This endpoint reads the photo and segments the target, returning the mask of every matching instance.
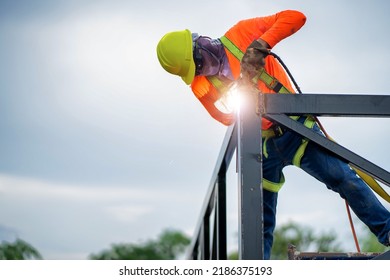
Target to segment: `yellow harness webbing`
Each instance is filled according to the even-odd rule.
[[[373,177],[360,169],[356,167],[350,165],[351,167],[364,182],[374,191],[387,202],[390,203],[390,196],[379,184]],[[331,137],[324,131],[325,134],[328,139],[337,142]]]

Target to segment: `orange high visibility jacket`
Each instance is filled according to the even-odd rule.
[[[226,32],[225,36],[244,52],[253,41],[260,38],[269,44],[271,48],[285,38],[293,34],[303,26],[306,20],[305,15],[300,12],[291,10],[286,10],[270,16],[260,17],[243,20],[239,22]],[[219,111],[214,104],[221,96],[217,89],[211,84],[205,76],[196,76],[191,85],[192,91],[213,118],[226,125],[231,125],[234,121],[234,114],[226,114]],[[293,88],[287,75],[282,67],[273,56],[269,55],[265,60],[265,68],[266,72],[274,77],[293,93]],[[236,80],[240,74],[240,62],[225,46],[225,49],[233,76]],[[276,93],[266,87],[263,82],[259,81],[258,87],[261,92],[266,93]],[[266,131],[273,123],[263,118],[262,123],[262,129]]]

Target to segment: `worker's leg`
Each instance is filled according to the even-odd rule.
[[[278,195],[277,190],[271,191],[276,185],[276,189],[282,184],[283,178],[282,168],[292,161],[288,158],[292,158],[296,150],[302,142],[300,137],[291,132],[287,132],[280,137],[269,138],[263,147],[263,194],[263,206],[264,228],[264,256],[266,260],[270,258],[273,241],[273,234],[276,222],[276,212]]]
[[[263,223],[264,231],[264,259],[270,259],[271,251],[273,243],[273,233],[275,228],[276,220],[276,211],[277,199],[278,193],[268,191],[263,189],[263,217],[264,225]]]
[[[325,184],[330,189],[340,194],[340,196],[346,200],[352,209],[362,222],[364,222],[375,235],[382,244],[389,245],[388,235],[390,231],[390,213],[380,202],[368,186],[356,174],[347,163],[314,143],[310,142],[307,147],[305,154],[301,162],[301,168],[314,177]]]

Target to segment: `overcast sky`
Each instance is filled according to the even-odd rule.
[[[157,42],[167,32],[184,29],[217,38],[240,19],[272,14],[285,9],[298,9],[307,16],[306,25],[295,35],[286,39],[274,48],[289,67],[304,93],[348,93],[389,94],[390,50],[388,33],[390,1],[339,0],[319,1],[262,1],[258,0],[192,1],[56,0],[0,0],[0,241],[13,241],[17,236],[30,243],[40,251],[45,259],[82,259],[109,247],[112,243],[144,241],[155,237],[165,228],[175,228],[193,234],[216,160],[227,128],[212,119],[180,78],[168,74],[159,65],[155,51]],[[286,183],[280,193],[278,224],[293,220],[319,231],[334,230],[345,240],[345,250],[354,251],[344,203],[338,196],[296,167],[285,168]],[[359,119],[322,118],[327,130],[339,143],[390,171],[389,146],[390,127],[388,119]],[[233,164],[229,177],[228,204],[229,240],[234,243],[237,230],[237,187]]]

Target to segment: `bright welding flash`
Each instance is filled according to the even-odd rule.
[[[222,95],[220,99],[217,100],[214,104],[218,110],[222,112],[222,113],[229,114],[239,111],[241,103],[241,94],[239,88],[239,86],[235,85],[233,85],[229,90]]]

